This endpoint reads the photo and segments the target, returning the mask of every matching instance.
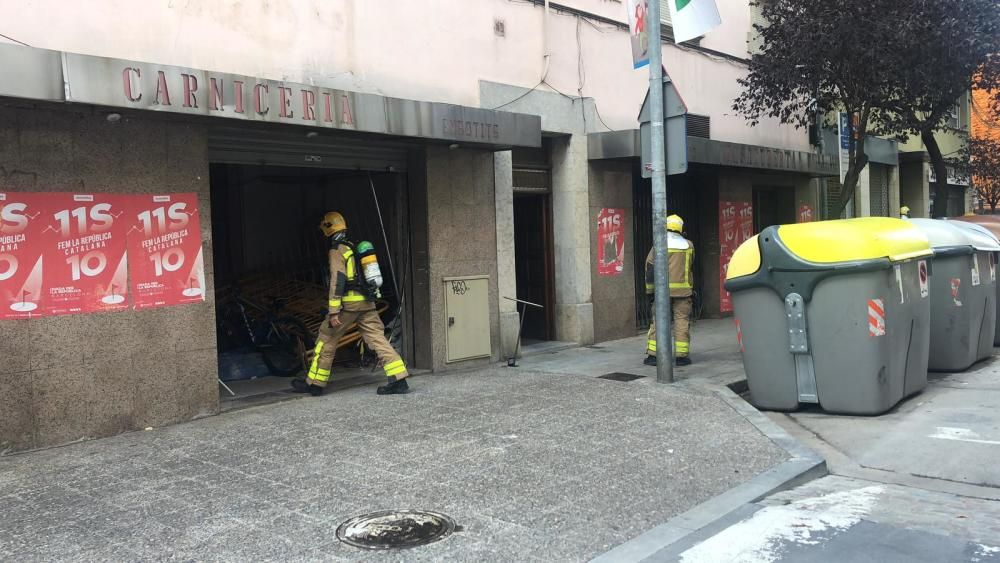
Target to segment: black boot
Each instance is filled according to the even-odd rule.
[[[657,360],[656,356],[652,355],[647,355],[643,363],[648,366],[656,366],[657,364]]]
[[[691,359],[687,356],[676,357],[675,364],[677,366],[688,366],[692,364]]]
[[[377,394],[380,395],[401,394],[405,394],[409,392],[409,387],[405,378],[400,380],[392,379],[386,386],[379,386],[377,389]]]
[[[311,384],[307,384],[306,380],[297,378],[291,381],[291,386],[294,393],[308,393],[314,396],[320,396],[323,394],[324,388]]]

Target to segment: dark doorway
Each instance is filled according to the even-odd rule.
[[[758,232],[769,226],[796,223],[796,218],[794,187],[760,187],[754,186],[753,194],[754,230]]]
[[[526,344],[532,341],[547,341],[553,339],[553,314],[554,294],[552,248],[552,236],[550,194],[516,194],[514,198],[515,263],[517,293],[518,299],[542,305],[544,309],[529,308],[522,331],[522,341]]]
[[[387,329],[387,336],[407,360],[412,357],[413,338],[407,324],[406,270],[409,266],[407,180],[404,173],[370,173],[362,171],[214,163],[210,168],[217,338],[220,390],[224,410],[282,398],[289,390],[289,377],[300,375],[307,368],[316,334],[328,315],[329,243],[317,227],[325,212],[335,210],[344,215],[353,242],[368,241],[374,245],[384,281],[376,306]],[[334,366],[337,387],[370,382],[378,375],[376,360],[355,329],[349,329],[339,345]],[[286,349],[268,341],[278,329],[301,338]],[[280,364],[268,359],[278,351]]]
[[[692,165],[687,174],[670,176],[668,180],[667,203],[667,213],[680,215],[685,220],[684,235],[695,244],[694,284],[696,292],[702,295],[703,287],[700,277],[700,263],[705,243],[702,233],[705,229],[700,220],[700,213],[706,193],[713,193],[718,180],[712,170]],[[633,219],[635,302],[637,330],[647,330],[652,319],[652,311],[645,292],[645,260],[653,245],[651,178],[642,178],[640,165],[637,161],[633,167]]]

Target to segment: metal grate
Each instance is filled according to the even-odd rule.
[[[823,202],[823,218],[828,220],[831,219],[838,219],[844,216],[843,212],[839,217],[833,217],[832,215],[838,203],[842,189],[839,178],[830,178],[826,183],[824,187]]]
[[[513,187],[516,192],[526,192],[549,193],[551,190],[551,175],[549,170],[545,170],[522,168],[515,168],[512,170],[513,176]]]
[[[512,152],[513,184],[514,191],[520,193],[549,193],[551,189],[550,141],[544,138],[541,148],[514,148]]]
[[[869,186],[870,196],[870,216],[886,217],[889,215],[888,186],[888,168],[884,165],[871,164],[870,167],[870,182]]]
[[[638,163],[633,170],[633,222],[634,276],[636,319],[636,330],[647,330],[652,319],[652,315],[645,289],[645,261],[653,243],[651,179],[642,179]],[[694,265],[696,291],[701,291],[698,275],[699,267],[697,246],[702,235],[698,219],[699,202],[696,185],[701,185],[695,175],[690,172],[687,174],[668,177],[668,213],[676,213],[685,218],[685,228],[689,239],[696,244],[695,267]]]
[[[643,378],[646,376],[633,374],[618,372],[614,372],[597,377],[603,379],[622,382],[628,382]]]
[[[411,548],[441,540],[459,529],[450,517],[436,512],[417,510],[390,510],[368,514],[350,519],[339,526],[336,532],[337,537],[343,542],[356,547],[375,550]]]
[[[689,137],[696,137],[710,139],[711,120],[710,116],[693,114],[687,114],[686,120],[687,126],[687,133]]]

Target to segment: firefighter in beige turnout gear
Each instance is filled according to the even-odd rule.
[[[330,284],[328,305],[329,309],[328,319],[321,325],[313,357],[306,379],[292,381],[293,388],[299,392],[308,392],[315,396],[321,395],[332,375],[331,370],[339,340],[353,323],[357,323],[358,330],[367,346],[376,353],[388,379],[387,384],[377,388],[378,395],[407,393],[409,389],[406,380],[408,373],[403,361],[385,337],[383,323],[377,313],[373,295],[377,287],[371,287],[361,269],[374,261],[374,251],[364,258],[356,254],[364,253],[364,248],[371,249],[370,243],[363,242],[356,247],[347,240],[347,225],[340,213],[330,212],[324,216],[319,228],[332,240],[329,255]],[[375,283],[381,285],[380,273]]]
[[[676,215],[670,215],[665,223],[668,233],[668,263],[669,293],[673,320],[672,324],[676,361],[676,365],[683,366],[690,365],[690,327],[693,308],[693,275],[692,266],[694,254],[693,244],[682,235],[683,227],[683,219]],[[645,289],[652,305],[655,294],[654,277],[654,250],[650,249],[645,266]],[[654,317],[647,334],[646,365],[656,365],[656,330]]]

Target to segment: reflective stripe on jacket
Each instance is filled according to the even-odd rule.
[[[353,282],[357,274],[355,270],[355,260],[352,259],[353,251],[345,244],[329,250],[330,286],[328,306],[331,314],[337,314],[345,303],[358,303],[366,301],[366,297],[359,292],[352,290],[346,290],[349,282]]]
[[[690,297],[693,293],[693,271],[692,267],[694,252],[693,244],[678,233],[668,231],[668,269],[670,297]],[[651,249],[646,259],[645,272],[645,287],[647,295],[655,293],[654,279],[655,271],[655,258],[653,249]]]

